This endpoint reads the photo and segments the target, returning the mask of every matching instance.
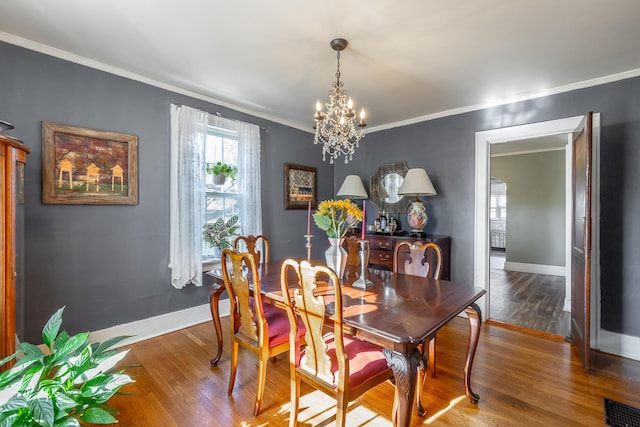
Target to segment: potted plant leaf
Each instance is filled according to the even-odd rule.
[[[219,258],[221,253],[222,249],[231,247],[231,237],[235,237],[237,232],[241,228],[238,224],[239,219],[238,215],[233,215],[226,223],[222,217],[218,218],[214,223],[208,223],[203,226],[203,238],[210,246],[214,248],[214,257]]]
[[[230,165],[219,161],[214,164],[212,163],[208,163],[206,168],[206,172],[213,175],[214,180],[214,184],[219,185],[224,185],[226,178],[235,179],[237,172],[237,167],[234,165]]]
[[[107,424],[116,423],[117,411],[105,403],[126,384],[134,382],[126,373],[114,367],[126,356],[128,350],[118,353],[110,348],[127,337],[123,336],[113,338],[101,343],[89,343],[89,333],[82,333],[70,337],[66,331],[59,332],[64,308],[63,306],[47,322],[42,332],[43,341],[49,351],[43,352],[38,346],[24,342],[20,344],[18,352],[0,361],[0,366],[8,367],[7,363],[16,360],[15,365],[0,374],[0,426],[79,426],[89,424]]]

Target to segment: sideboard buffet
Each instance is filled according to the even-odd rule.
[[[395,245],[403,241],[424,243],[433,242],[440,246],[442,253],[442,273],[441,278],[444,280],[450,280],[450,257],[451,237],[445,236],[428,235],[421,237],[412,236],[408,234],[366,233],[366,239],[369,240],[370,248],[369,266],[379,268],[392,270],[393,266],[393,253]]]

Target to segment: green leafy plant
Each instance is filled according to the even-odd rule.
[[[207,163],[206,172],[210,174],[219,175],[221,174],[228,178],[235,179],[238,170],[236,166],[223,163],[219,161],[215,164],[211,163]]]
[[[126,384],[134,382],[123,370],[114,370],[115,365],[124,358],[128,350],[118,353],[111,348],[128,336],[115,337],[102,343],[89,344],[89,333],[82,333],[70,337],[66,331],[61,331],[63,306],[47,322],[42,332],[43,341],[48,349],[48,355],[35,345],[21,342],[18,352],[0,361],[0,367],[15,359],[15,365],[0,375],[0,426],[47,426],[78,426],[90,424],[107,424],[116,423],[117,411],[105,403],[112,397]]]
[[[216,247],[222,249],[227,248],[231,246],[230,238],[236,235],[236,232],[241,228],[237,224],[239,220],[238,215],[233,215],[226,223],[222,217],[213,223],[204,224],[203,237],[206,242],[213,247]]]

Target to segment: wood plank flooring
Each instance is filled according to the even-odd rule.
[[[425,419],[414,415],[411,425],[481,426],[604,426],[603,396],[634,406],[640,406],[640,362],[599,353],[593,355],[594,369],[588,373],[583,370],[568,343],[526,334],[494,325],[483,324],[472,376],[472,389],[481,395],[479,405],[471,404],[464,394],[463,370],[468,324],[465,318],[455,318],[438,333],[438,375],[436,379],[428,378],[423,397],[428,413]],[[124,363],[133,366],[126,369],[137,381],[121,390],[132,395],[117,396],[109,402],[120,411],[118,426],[178,426],[183,427],[248,426],[286,426],[289,418],[289,375],[287,354],[269,365],[262,413],[257,418],[252,415],[256,386],[256,357],[240,348],[238,372],[235,388],[231,396],[226,396],[229,373],[229,345],[225,346],[219,366],[210,368],[209,360],[215,350],[214,326],[209,322],[132,345]],[[351,404],[347,417],[348,426],[390,426],[394,387],[389,383],[383,383]],[[304,386],[301,396],[301,411],[297,421],[300,426],[327,426],[335,424],[335,400],[318,391]],[[226,317],[222,324],[227,338],[229,325]]]
[[[492,251],[490,261],[490,319],[520,327],[539,331],[560,337],[567,337],[570,333],[570,313],[563,311],[565,295],[565,277],[559,276],[508,271],[504,270],[505,253],[498,251]]]

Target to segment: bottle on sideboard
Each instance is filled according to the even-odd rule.
[[[387,222],[387,218],[384,211],[383,211],[381,216],[380,219],[380,228],[382,232],[386,232],[388,223]]]
[[[380,213],[379,211],[376,218],[374,221],[374,231],[377,232],[381,231],[381,224]]]

